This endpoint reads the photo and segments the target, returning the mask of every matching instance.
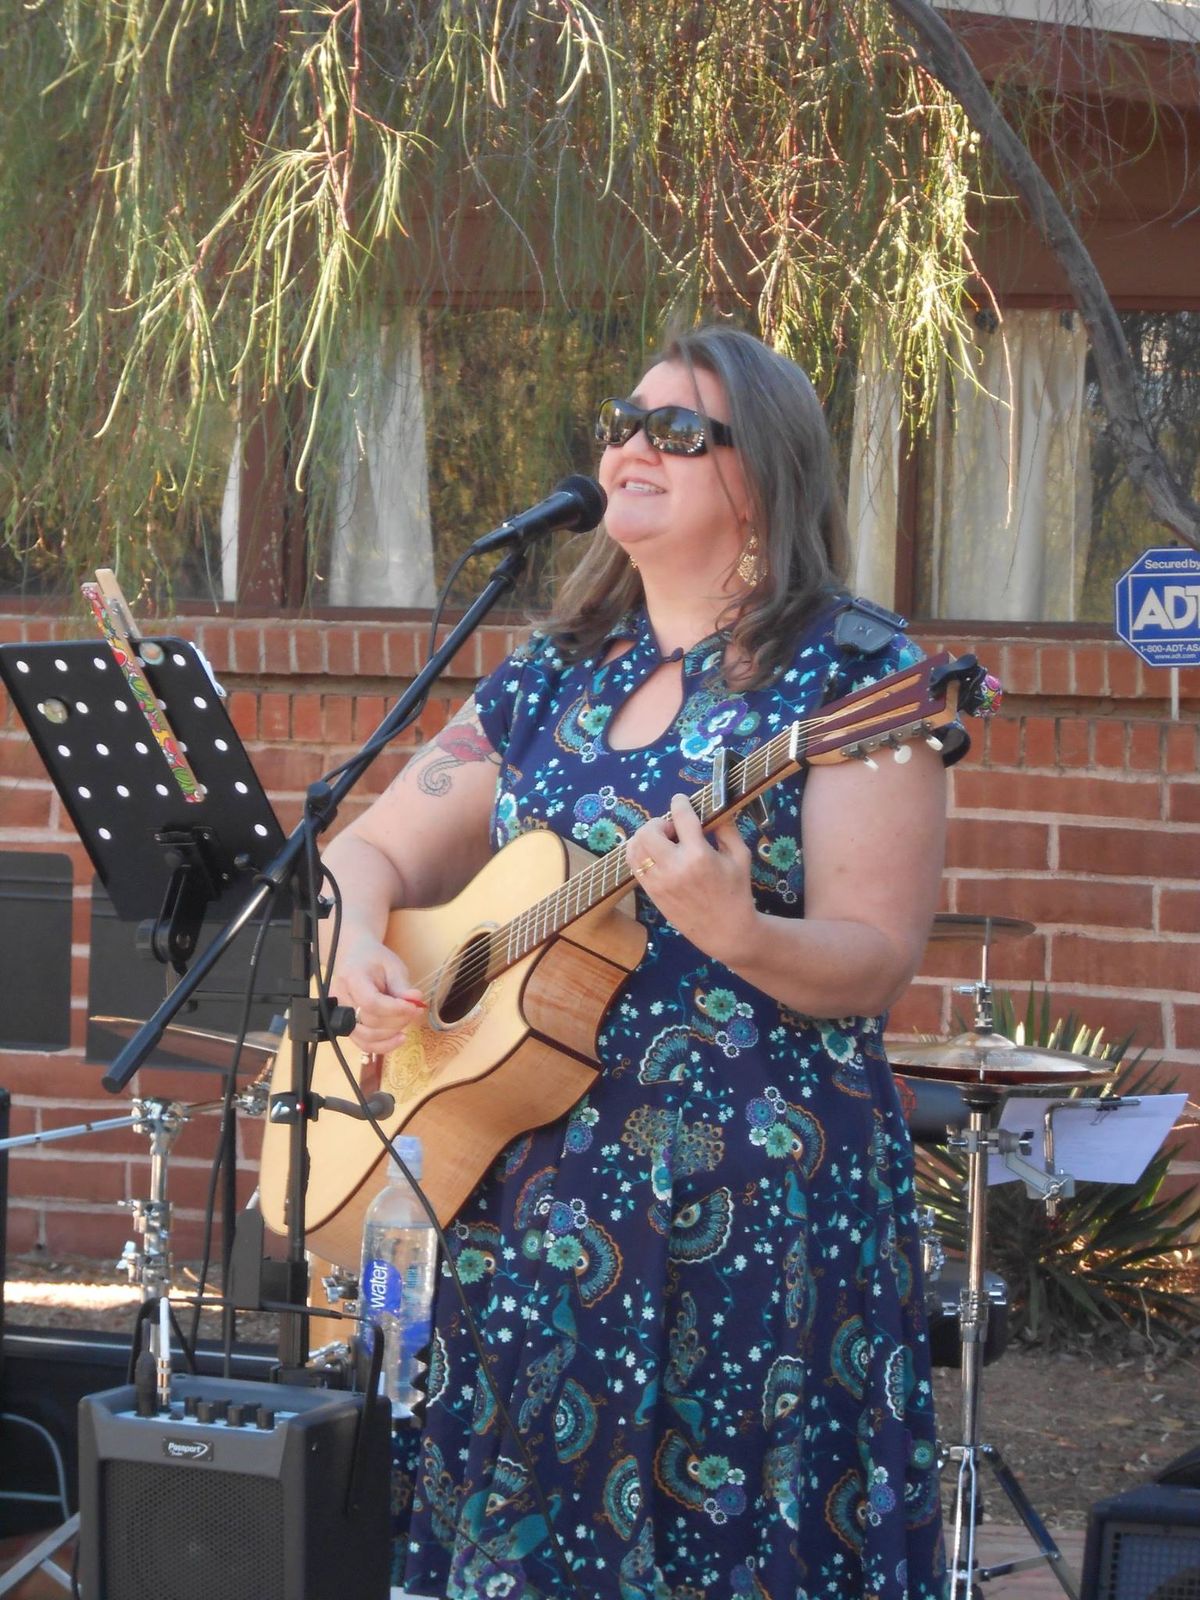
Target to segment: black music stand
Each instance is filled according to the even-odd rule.
[[[284,844],[284,834],[225,707],[223,694],[194,643],[173,637],[140,639],[134,648],[158,708],[203,790],[203,798],[190,801],[113,652],[103,640],[0,645],[0,674],[120,920],[139,922],[138,945],[181,977],[196,947],[205,915],[227,920],[259,873]],[[236,1143],[231,1115],[225,1119],[222,1150],[225,1173],[223,1201],[224,1265],[228,1272],[236,1197],[234,1170]]]
[[[0,645],[0,674],[120,919],[152,922],[148,944],[158,959],[182,972],[193,950],[205,911],[229,911],[257,872],[273,859],[285,837],[224,706],[223,698],[194,644],[177,638],[141,639],[136,647],[145,677],[206,793],[199,802],[189,802],[113,654],[103,641]]]

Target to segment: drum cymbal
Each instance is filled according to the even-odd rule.
[[[887,1048],[889,1062],[909,1076],[936,1078],[963,1084],[1064,1087],[1077,1080],[1110,1076],[1115,1066],[1091,1056],[1019,1044],[998,1033],[971,1031],[943,1041]]]
[[[1014,918],[971,914],[941,913],[935,916],[929,937],[930,941],[976,940],[990,943],[1003,938],[1027,937],[1037,931],[1034,923]]]
[[[155,1053],[168,1056],[183,1066],[202,1069],[228,1070],[236,1040],[235,1035],[178,1024],[169,1024],[164,1028],[162,1040],[155,1046]],[[247,1033],[243,1042],[239,1070],[248,1074],[256,1073],[279,1052],[282,1038],[272,1032],[256,1031]],[[143,1020],[116,1016],[92,1016],[91,1022],[124,1039],[132,1038],[143,1025]]]

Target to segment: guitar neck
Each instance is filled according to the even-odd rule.
[[[949,657],[944,654],[924,660],[829,705],[809,719],[798,721],[743,757],[721,747],[714,763],[714,778],[690,797],[690,804],[706,830],[806,764],[870,758],[871,751],[885,745],[897,748],[913,736],[930,735],[956,715],[960,677],[965,676],[967,667],[947,667]],[[492,979],[593,909],[626,891],[633,878],[623,843],[571,877],[567,882],[491,935],[487,959],[487,978]]]

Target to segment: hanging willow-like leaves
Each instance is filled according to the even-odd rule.
[[[238,408],[276,399],[295,433],[288,463],[315,525],[326,519],[333,478],[371,400],[367,361],[401,305],[513,303],[544,314],[548,339],[579,336],[567,312],[610,313],[650,333],[669,307],[733,312],[803,361],[828,391],[861,326],[876,324],[920,404],[929,404],[970,266],[968,212],[979,185],[976,145],[956,104],[915,65],[877,0],[722,0],[580,5],[577,0],[300,0],[44,0],[26,6],[0,43],[0,253],[5,315],[0,330],[0,467],[9,570],[52,582],[101,559],[118,564],[131,591],[175,566],[218,514]]]

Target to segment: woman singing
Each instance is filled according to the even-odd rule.
[[[673,339],[630,397],[604,400],[597,423],[607,520],[540,631],[476,689],[448,738],[435,739],[325,854],[345,898],[345,923],[332,986],[358,1012],[353,1044],[385,1054],[421,1014],[412,976],[380,940],[390,910],[450,899],[508,839],[544,827],[599,854],[625,849],[648,947],[603,1020],[600,1077],[567,1117],[510,1144],[449,1229],[496,1387],[526,1450],[509,1435],[443,1274],[402,1579],[412,1593],[482,1600],[580,1595],[627,1600],[935,1600],[945,1589],[933,1420],[916,1232],[911,1145],[882,1046],[883,1014],[912,978],[930,928],[942,863],[945,798],[942,760],[919,741],[908,759],[815,766],[767,790],[761,805],[705,835],[687,798],[710,779],[716,750],[746,753],[821,706],[911,663],[919,654],[886,613],[856,608],[841,589],[845,528],[824,416],[804,372],[745,333],[707,327]]]

